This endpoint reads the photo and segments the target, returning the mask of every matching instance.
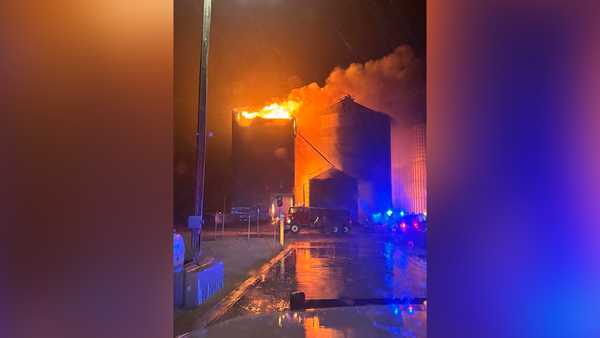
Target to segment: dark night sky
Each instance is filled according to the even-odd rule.
[[[285,97],[291,89],[316,81],[321,85],[334,66],[345,67],[354,62],[361,62],[382,57],[401,44],[408,44],[414,48],[419,58],[425,59],[425,0],[213,0],[212,24],[208,86],[208,130],[214,132],[208,143],[205,210],[209,211],[221,208],[229,190],[231,134],[231,112],[234,107],[260,105],[273,97]],[[192,211],[194,139],[197,98],[198,72],[202,6],[202,0],[175,0],[175,157],[174,161],[175,217],[177,223]]]

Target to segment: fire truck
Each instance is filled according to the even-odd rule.
[[[319,230],[320,232],[328,234],[346,234],[350,232],[352,223],[349,211],[344,209],[323,208],[313,207],[305,207],[297,206],[295,207],[290,207],[288,213],[285,226],[285,230],[295,234],[304,228],[314,228]]]

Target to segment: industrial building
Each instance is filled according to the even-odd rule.
[[[296,119],[290,116],[268,118],[247,114],[234,113],[232,120],[232,144],[233,176],[232,207],[259,207],[265,211],[273,208],[275,196],[284,196],[290,201],[283,204],[315,207],[347,209],[355,220],[363,220],[373,213],[392,207],[391,164],[391,141],[390,118],[386,115],[363,106],[347,96],[326,109],[311,116],[296,127]]]
[[[356,192],[352,197],[355,201],[358,219],[364,219],[373,212],[391,207],[391,147],[390,120],[388,116],[358,104],[349,95],[318,114],[318,131],[304,129],[300,124],[296,144],[295,200],[309,206],[330,206],[331,202],[325,202],[326,198],[318,196],[324,190],[315,188],[324,184],[319,181],[334,182],[341,182],[346,185],[337,189],[337,197],[328,197],[340,202],[339,208],[353,204],[343,199],[347,197],[352,185],[348,178],[355,180]],[[329,196],[334,189],[325,189]]]
[[[427,213],[427,180],[426,131],[426,127],[424,123],[412,126],[401,129],[401,137],[398,137],[397,144],[401,151],[398,153],[400,161],[394,162],[392,168],[395,181],[393,187],[393,196],[394,204],[412,213]]]
[[[258,207],[266,213],[270,210],[274,196],[278,195],[291,196],[294,184],[294,119],[245,118],[234,112],[232,118],[232,207],[245,207],[254,208]]]
[[[409,184],[408,193],[410,197],[409,211],[416,213],[427,213],[426,165],[426,139],[425,124],[412,127],[412,133],[415,143],[411,161],[410,176],[406,180]]]

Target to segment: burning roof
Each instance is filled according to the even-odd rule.
[[[236,110],[236,116],[238,121],[244,119],[249,120],[257,118],[268,119],[292,119],[302,103],[294,100],[287,100],[287,101],[272,103],[265,106],[259,110],[255,111],[241,110]]]

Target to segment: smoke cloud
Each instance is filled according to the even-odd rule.
[[[406,126],[425,122],[425,74],[423,62],[415,57],[412,47],[404,45],[398,47],[391,53],[379,59],[369,61],[363,64],[353,63],[344,69],[339,67],[334,68],[326,80],[323,88],[316,83],[292,90],[288,98],[303,101],[303,106],[298,115],[299,119],[318,112],[333,104],[346,95],[350,95],[359,103],[372,109],[389,115],[395,124]]]

